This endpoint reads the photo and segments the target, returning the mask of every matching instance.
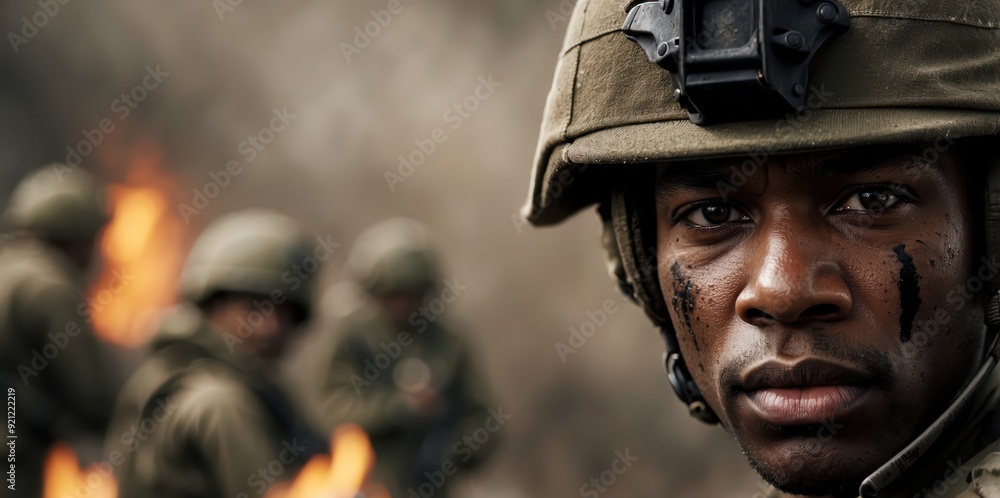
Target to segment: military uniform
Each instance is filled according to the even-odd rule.
[[[464,340],[439,322],[426,322],[426,328],[401,333],[387,318],[377,303],[369,302],[344,319],[338,330],[338,339],[327,376],[324,397],[324,413],[330,427],[349,422],[358,423],[371,437],[377,460],[375,480],[390,487],[393,496],[408,496],[408,489],[415,488],[427,479],[423,473],[439,471],[449,459],[458,469],[472,468],[490,454],[498,439],[494,433],[484,445],[465,446],[462,438],[481,428],[491,415],[481,399],[485,387],[479,380]],[[426,415],[416,413],[404,402],[400,385],[407,375],[418,375],[422,364],[427,366],[431,386],[440,393],[443,405],[440,411]],[[409,374],[408,369],[418,370]]]
[[[309,254],[304,238],[292,219],[269,211],[255,210],[230,214],[215,221],[199,237],[186,261],[180,285],[183,302],[166,314],[151,345],[151,353],[120,393],[106,449],[112,462],[123,461],[118,470],[121,496],[194,497],[245,497],[262,495],[272,482],[290,480],[309,457],[325,450],[324,439],[316,436],[279,384],[274,363],[259,357],[240,340],[239,331],[222,330],[208,322],[200,306],[218,294],[233,293],[257,296],[273,311],[275,305],[287,302],[295,306],[299,323],[309,317],[310,293],[308,285],[288,286],[281,277]]]
[[[41,496],[44,457],[49,447],[57,441],[73,442],[86,437],[102,437],[110,415],[110,407],[117,385],[105,366],[105,353],[89,324],[91,310],[87,306],[84,294],[86,283],[83,270],[48,241],[93,237],[106,220],[98,188],[86,172],[80,171],[61,182],[49,167],[27,177],[15,191],[5,215],[6,221],[19,231],[0,241],[0,384],[4,393],[14,389],[16,414],[16,496]]]
[[[486,387],[480,380],[465,340],[449,326],[442,315],[414,312],[409,318],[407,326],[400,327],[380,301],[380,297],[403,294],[430,297],[440,286],[440,273],[427,228],[413,220],[395,219],[372,227],[357,239],[346,264],[351,279],[360,289],[363,296],[353,310],[344,314],[336,325],[336,340],[322,386],[322,418],[329,429],[350,422],[359,424],[370,435],[376,455],[375,481],[386,485],[393,496],[411,496],[411,491],[426,495],[419,487],[433,485],[436,490],[449,487],[453,474],[473,467],[486,459],[495,447],[500,435],[490,431],[489,437],[470,442],[469,438],[484,427],[493,414],[484,403]],[[415,385],[426,387],[439,396],[435,409],[422,413],[407,401],[407,393]]]
[[[259,496],[273,480],[289,480],[308,459],[323,448],[319,439],[297,418],[294,407],[284,396],[283,391],[266,373],[265,366],[228,346],[223,333],[212,328],[193,305],[184,304],[169,312],[151,345],[152,353],[123,389],[118,398],[107,445],[109,455],[116,451],[125,456],[123,465],[119,472],[121,496],[229,496]]]

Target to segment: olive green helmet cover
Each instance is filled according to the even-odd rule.
[[[688,119],[688,112],[675,101],[670,73],[650,62],[640,46],[626,38],[622,30],[627,8],[641,2],[621,0],[579,0],[571,19],[544,114],[528,199],[521,213],[530,222],[538,226],[557,224],[590,204],[600,204],[605,226],[604,243],[609,255],[609,268],[627,294],[641,303],[657,324],[669,322],[655,275],[655,249],[639,240],[646,222],[626,215],[641,208],[642,199],[626,195],[620,186],[651,179],[637,164],[726,157],[736,157],[758,162],[770,155],[882,144],[930,142],[994,135],[1000,132],[1000,1],[965,2],[932,0],[896,1],[842,0],[851,17],[851,29],[830,39],[815,56],[810,66],[810,82],[805,112],[778,119],[697,126]]]
[[[4,221],[12,228],[31,232],[44,239],[54,241],[67,241],[94,237],[109,220],[104,191],[95,177],[88,172],[79,168],[72,170],[62,165],[52,164],[32,172],[21,181],[11,195],[8,207],[4,213]]]
[[[376,297],[398,294],[423,294],[437,287],[440,280],[439,263],[433,246],[430,230],[420,222],[411,219],[398,218],[385,221],[368,229],[358,237],[350,252],[347,262],[347,270],[350,278],[366,291]]]
[[[199,304],[220,293],[237,293],[264,296],[281,303],[285,298],[302,312],[301,319],[305,319],[311,309],[312,283],[316,278],[302,279],[295,275],[294,268],[301,267],[312,255],[309,239],[296,221],[280,213],[263,209],[254,209],[227,214],[213,221],[196,240],[185,263],[180,280],[180,293],[182,298]]]

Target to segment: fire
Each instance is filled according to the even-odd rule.
[[[104,263],[103,270],[89,296],[88,309],[96,332],[105,340],[123,346],[139,346],[148,339],[149,321],[156,312],[174,301],[176,279],[180,268],[184,230],[182,223],[171,208],[171,203],[176,187],[174,180],[162,171],[162,151],[154,145],[143,143],[133,149],[127,159],[127,172],[125,182],[108,186],[109,200],[113,209],[113,216],[99,242]]]
[[[388,494],[382,486],[370,483],[368,478],[374,463],[375,456],[368,437],[360,427],[352,424],[346,424],[336,429],[331,440],[331,456],[319,455],[309,460],[291,485],[274,485],[267,494],[265,498],[389,498]]]
[[[117,484],[109,468],[102,469],[95,465],[85,470],[81,469],[76,454],[70,446],[61,443],[54,446],[46,457],[44,471],[44,498],[61,498],[83,496],[90,498],[115,498],[117,494]]]

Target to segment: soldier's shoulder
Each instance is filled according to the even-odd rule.
[[[211,358],[201,358],[192,360],[189,365],[177,374],[174,383],[177,389],[187,390],[202,395],[219,394],[234,391],[245,392],[250,390],[245,376],[224,362]]]
[[[249,415],[248,411],[261,411],[261,406],[254,391],[243,376],[232,368],[219,361],[207,358],[194,360],[188,367],[178,371],[156,391],[154,398],[165,400],[170,409],[176,412],[178,420],[184,425],[184,420],[199,424],[214,417],[239,417]]]
[[[962,482],[968,482],[968,487],[957,497],[964,498],[983,497],[983,498],[1000,496],[1000,441],[996,441],[985,450],[962,466],[961,470],[968,470],[967,478]]]
[[[150,325],[150,337],[152,337],[150,347],[154,352],[174,343],[189,339],[203,330],[207,325],[203,316],[195,305],[188,303],[181,303],[159,312]]]
[[[13,241],[4,243],[0,248],[0,266],[11,269],[18,268],[35,271],[45,271],[53,273],[59,273],[59,264],[52,250],[40,243],[27,239],[20,238]]]
[[[70,272],[66,261],[51,248],[41,243],[28,238],[18,238],[12,241],[6,241],[0,248],[0,271],[8,281],[36,291],[52,288],[74,288],[80,286],[79,275]]]

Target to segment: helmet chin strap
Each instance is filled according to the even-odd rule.
[[[655,225],[639,216],[640,211],[653,212],[652,195],[637,195],[624,189],[615,189],[607,205],[599,211],[604,221],[605,230],[601,241],[614,263],[609,266],[609,274],[618,281],[622,291],[643,307],[648,317],[659,327],[666,346],[664,361],[670,383],[675,393],[688,407],[691,416],[707,424],[714,425],[720,420],[708,405],[692,377],[680,352],[680,348],[656,275],[657,264],[655,246],[647,249],[642,238],[642,233],[655,233]],[[655,177],[655,170],[635,174],[633,185],[651,186]]]
[[[719,423],[719,418],[708,405],[689,372],[679,350],[676,346],[676,338],[673,331],[665,326],[660,330],[667,343],[667,351],[662,355],[669,381],[675,393],[687,406],[692,417],[706,424],[714,425]]]
[[[984,385],[1000,359],[1000,338],[995,338],[990,352],[982,366],[974,378],[941,416],[933,423],[918,437],[864,480],[859,490],[860,497],[868,498],[877,496],[878,492],[889,485],[916,462],[928,449],[952,424],[969,404],[975,395]]]

